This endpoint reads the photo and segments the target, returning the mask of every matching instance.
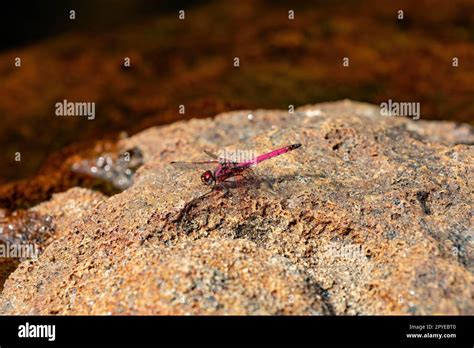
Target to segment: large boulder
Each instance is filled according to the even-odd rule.
[[[473,314],[473,254],[471,218],[473,170],[472,165],[474,136],[471,127],[415,121],[399,117],[383,117],[376,106],[346,101],[301,107],[293,113],[275,110],[244,111],[225,113],[211,119],[194,120],[148,129],[118,143],[121,151],[138,147],[145,163],[138,169],[130,188],[101,202],[76,219],[63,219],[62,229],[37,260],[24,261],[8,278],[0,298],[0,311],[4,314],[386,314]],[[253,169],[258,179],[248,179],[227,193],[217,190],[201,200],[194,200],[209,190],[199,179],[203,169],[187,170],[169,165],[172,160],[205,160],[204,149],[216,152],[226,150],[252,150],[259,154],[291,143],[302,143],[302,148],[262,163]]]

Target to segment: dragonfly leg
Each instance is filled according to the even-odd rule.
[[[231,194],[228,186],[227,185],[228,182],[226,181],[224,181],[218,184],[218,186],[219,189],[222,189],[224,198],[225,197],[227,197],[231,196]]]
[[[248,181],[253,181],[256,183],[260,182],[258,177],[252,169],[249,168],[240,175]]]
[[[255,172],[250,169],[246,173],[248,179],[252,179],[256,184],[257,182],[259,187],[263,182],[272,193],[275,193],[273,185],[271,180],[265,177],[260,177],[255,174]]]
[[[270,181],[267,179],[263,177],[263,178],[259,176],[250,168],[243,173],[243,176],[247,181],[252,182],[257,186],[260,187],[261,183],[265,183],[272,192],[274,192],[273,187]]]
[[[224,197],[225,195],[227,197],[232,195],[230,189],[239,187],[242,183],[241,184],[242,180],[237,180],[241,178],[245,178],[245,176],[241,173],[237,173],[231,177],[224,180],[217,184],[218,188],[222,189],[224,193]]]
[[[185,205],[181,210],[179,214],[175,220],[173,221],[176,222],[181,223],[185,218],[190,210],[191,210],[193,206],[197,205],[197,203],[201,201],[209,195],[214,192],[214,188],[212,190],[204,194],[193,199],[187,203]]]
[[[274,193],[275,191],[274,192],[274,187],[272,181],[266,178],[264,179],[263,180],[263,181],[269,189],[271,191]]]

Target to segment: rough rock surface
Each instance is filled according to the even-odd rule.
[[[443,125],[445,132],[441,132],[431,123],[381,116],[377,108],[370,105],[345,101],[302,107],[293,114],[283,111],[260,110],[252,112],[253,118],[248,118],[249,110],[221,114],[214,119],[195,120],[149,129],[120,142],[120,149],[139,148],[145,164],[138,169],[133,186],[121,193],[109,198],[66,226],[38,259],[23,262],[8,278],[0,298],[0,311],[5,314],[106,314],[145,313],[182,314],[276,314],[474,314],[472,205],[473,158],[473,131],[467,126]],[[177,222],[184,205],[209,190],[201,184],[199,170],[179,171],[168,163],[173,160],[197,160],[205,158],[201,150],[254,150],[258,153],[296,142],[303,143],[303,148],[257,166],[254,170],[262,180],[249,181],[225,195],[218,190],[194,206]]]
[[[75,187],[63,193],[54,194],[50,200],[42,203],[30,209],[32,211],[42,215],[49,215],[54,219],[55,227],[58,231],[67,231],[67,228],[72,225],[75,221],[79,219],[90,210],[106,199],[106,196],[96,191]]]
[[[19,249],[23,246],[33,246],[35,252],[39,253],[52,242],[54,238],[60,237],[62,232],[68,231],[68,227],[92,208],[104,200],[106,196],[98,192],[82,188],[72,188],[65,192],[57,194],[53,194],[51,200],[40,204],[28,210],[20,210],[14,211],[12,215],[4,216],[0,221],[0,247],[11,248],[12,244],[15,248]],[[18,257],[0,257],[0,291],[3,287],[3,285],[9,274],[15,270],[22,258]]]
[[[147,12],[144,18],[133,18],[133,10],[125,12],[130,22],[123,26],[107,25],[102,19],[114,17],[94,10],[103,29],[97,29],[83,14],[73,30],[29,46],[0,52],[0,114],[2,125],[0,129],[0,183],[34,174],[47,155],[71,143],[84,142],[82,148],[90,144],[91,139],[115,138],[115,132],[126,131],[132,134],[154,125],[168,124],[184,118],[208,117],[224,111],[239,109],[268,108],[286,108],[288,104],[302,105],[316,101],[335,100],[347,97],[380,103],[396,96],[399,101],[420,101],[424,118],[471,122],[474,111],[474,50],[473,39],[474,1],[468,0],[430,1],[399,0],[386,2],[380,7],[380,0],[365,0],[363,6],[357,1],[287,1],[255,0],[241,1],[238,6],[230,6],[226,0],[186,1],[186,20],[180,20],[176,14],[179,6],[169,12]],[[95,101],[100,112],[92,122],[81,117],[57,118],[51,105],[64,100]],[[47,185],[53,190],[60,185],[63,192],[71,178],[58,173],[53,178],[46,176],[38,182],[37,191]],[[342,67],[342,58],[350,54],[350,67]],[[289,3],[296,14],[295,20],[288,20]],[[125,68],[123,64],[124,55],[131,58],[131,68]],[[405,20],[396,20],[396,14],[402,8],[405,14]],[[15,57],[22,57],[21,69],[14,66]],[[21,151],[22,162],[13,161],[16,151]],[[240,57],[240,66],[237,70],[233,64],[234,57]],[[186,105],[185,115],[178,112],[178,105]],[[119,13],[122,5],[114,2],[114,10]],[[453,57],[459,58],[459,66],[452,66]],[[38,22],[29,28],[43,27]],[[47,22],[46,12],[40,21]],[[16,195],[22,187],[14,187]]]
[[[327,314],[331,313],[319,292],[319,287],[306,273],[301,271],[287,259],[259,248],[253,243],[243,240],[224,240],[203,239],[193,242],[186,242],[167,248],[147,245],[138,249],[125,250],[114,257],[113,265],[107,261],[108,266],[91,275],[91,270],[95,269],[94,262],[85,264],[64,282],[65,297],[58,298],[51,292],[46,293],[29,309],[29,313],[42,314],[163,314],[299,314]]]

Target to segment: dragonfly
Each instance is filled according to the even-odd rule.
[[[223,188],[227,195],[229,192],[227,184],[233,179],[241,177],[246,177],[246,174],[251,172],[251,168],[262,162],[281,155],[299,148],[303,145],[299,143],[295,143],[263,154],[251,159],[238,162],[228,159],[220,157],[208,151],[203,151],[213,160],[192,162],[174,161],[170,163],[174,165],[179,164],[203,165],[216,164],[216,168],[213,170],[207,170],[202,173],[201,180],[204,185],[213,187],[210,191],[194,199],[190,203],[186,204],[178,218],[180,219],[189,211],[190,207],[200,200],[204,198],[219,188]]]

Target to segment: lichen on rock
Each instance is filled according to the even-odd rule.
[[[144,163],[135,174],[133,185],[121,193],[104,199],[76,220],[63,216],[64,226],[37,261],[23,261],[7,280],[0,298],[0,311],[4,314],[380,314],[473,314],[473,253],[471,220],[473,136],[472,128],[463,125],[463,130],[443,124],[445,132],[440,132],[433,123],[381,116],[376,106],[346,101],[301,107],[293,113],[276,110],[255,110],[249,120],[249,111],[230,112],[208,119],[194,120],[151,128],[119,142],[118,151],[139,148]],[[191,208],[182,221],[175,222],[186,203],[203,194],[208,188],[202,185],[199,170],[180,171],[169,164],[174,160],[198,160],[204,157],[202,150],[251,150],[261,153],[292,143],[303,143],[302,148],[258,165],[254,170],[260,179],[234,189],[227,196],[217,191]],[[55,210],[53,202],[47,208]]]

